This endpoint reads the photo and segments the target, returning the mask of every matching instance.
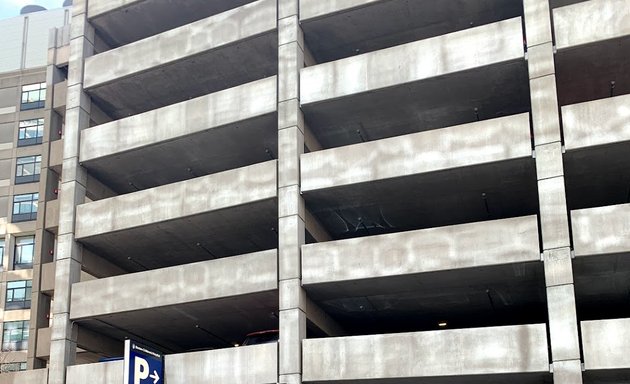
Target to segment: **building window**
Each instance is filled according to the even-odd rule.
[[[21,103],[21,111],[42,108],[44,108],[45,104],[46,94],[46,82],[42,83],[26,85],[22,86]]]
[[[37,182],[40,180],[41,164],[41,156],[40,155],[36,156],[31,156],[21,157],[17,158],[16,167],[16,178],[15,183],[18,184]]]
[[[23,237],[16,237],[14,263],[14,269],[25,269],[32,268],[34,252],[35,238],[34,236],[25,236]]]
[[[17,146],[19,147],[32,145],[41,144],[43,140],[44,130],[44,118],[40,118],[36,119],[19,121],[18,140]]]
[[[4,263],[3,265],[4,260],[5,242],[5,240],[4,239],[0,239],[0,265],[2,268],[3,269],[4,267]]]
[[[25,371],[27,368],[27,363],[25,362],[16,362],[12,363],[6,363],[0,364],[0,373],[4,373],[21,371]]]
[[[13,205],[13,209],[12,222],[20,222],[24,221],[35,220],[37,216],[38,200],[38,193],[31,193],[27,194],[23,194],[14,196]]]
[[[23,321],[4,322],[3,328],[2,351],[18,351],[27,349],[29,334],[29,323],[28,319]]]
[[[32,280],[22,280],[20,281],[11,281],[7,282],[7,289],[5,309],[7,310],[20,309],[29,309],[31,305]]]

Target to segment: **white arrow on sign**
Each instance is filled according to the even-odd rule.
[[[149,376],[150,378],[154,379],[153,384],[157,384],[157,382],[158,382],[160,378],[156,370],[154,370],[153,374]]]

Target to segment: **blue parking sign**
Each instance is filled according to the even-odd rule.
[[[162,384],[164,381],[164,357],[162,353],[144,345],[138,343],[132,340],[125,340],[124,368],[124,384]]]

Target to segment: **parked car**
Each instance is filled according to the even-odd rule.
[[[245,339],[241,345],[245,346],[247,345],[251,345],[264,344],[276,342],[279,340],[279,330],[265,330],[261,331],[254,332],[247,334]]]

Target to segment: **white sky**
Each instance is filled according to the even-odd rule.
[[[39,5],[44,7],[48,9],[60,8],[63,4],[63,0],[0,0],[0,19],[10,18],[11,17],[18,16],[20,9],[26,5]]]

